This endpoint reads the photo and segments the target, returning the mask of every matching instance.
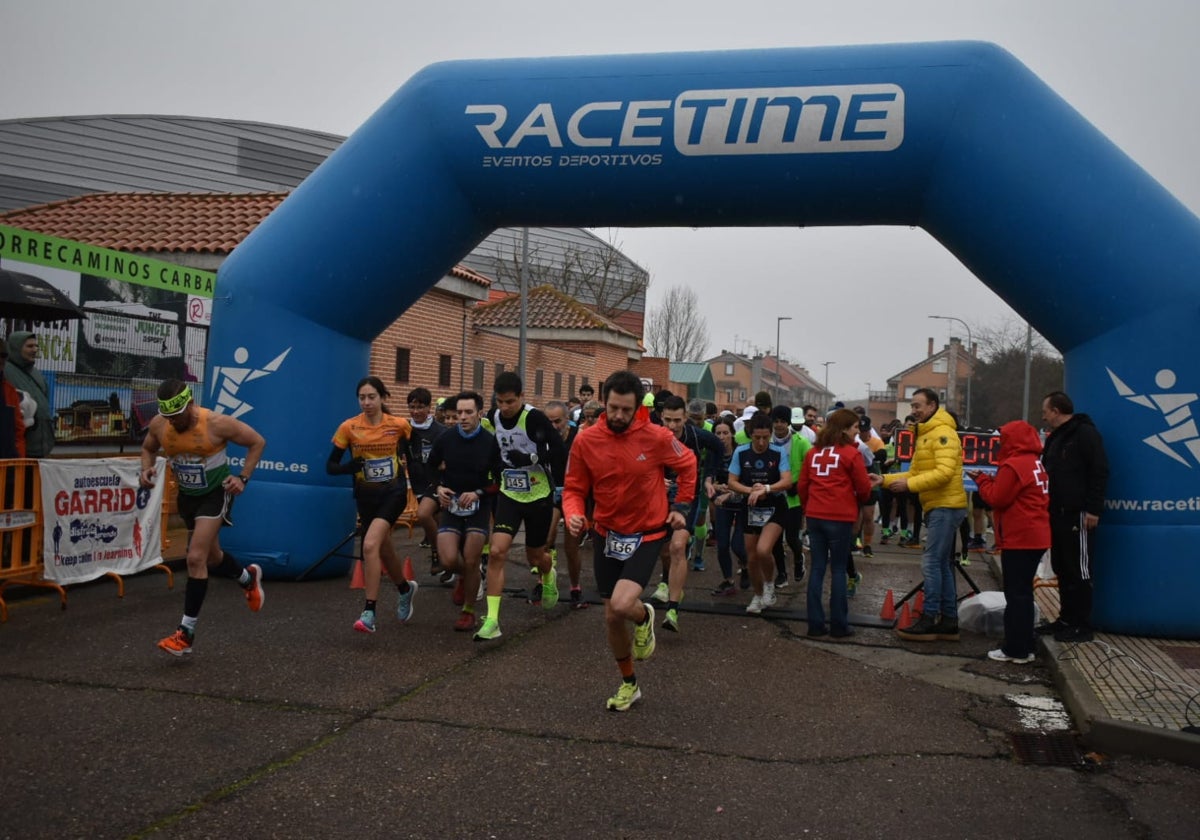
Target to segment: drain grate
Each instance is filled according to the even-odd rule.
[[[1011,738],[1016,757],[1021,763],[1049,766],[1060,766],[1069,767],[1078,766],[1081,762],[1081,757],[1073,735],[1065,732],[1039,733],[1012,733]]]

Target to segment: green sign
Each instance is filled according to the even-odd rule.
[[[22,261],[89,275],[117,280],[212,299],[217,277],[214,272],[180,266],[172,263],[81,243],[8,226],[0,225],[0,258]]]

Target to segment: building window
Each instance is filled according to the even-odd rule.
[[[395,382],[400,383],[405,383],[409,382],[410,374],[410,348],[396,348]]]
[[[439,364],[438,383],[439,387],[448,387],[451,385],[452,371],[452,355],[439,355]]]
[[[543,393],[544,379],[544,371],[538,368],[535,372],[534,394],[540,397]]]
[[[734,375],[734,369],[735,365],[731,362],[725,362],[725,375],[730,376]]]
[[[554,377],[554,381],[553,398],[561,398],[562,394],[562,372],[555,372]]]
[[[577,378],[575,374],[570,374],[568,380],[568,396],[573,396],[577,394],[576,387],[576,378]]]
[[[500,362],[494,363],[494,377],[497,378],[504,372],[505,368],[504,363]]]
[[[741,389],[739,399],[743,401],[747,400],[747,392],[745,389]]]
[[[944,374],[948,372],[948,360],[944,357],[933,360],[932,367],[932,373]]]
[[[482,391],[484,384],[484,378],[485,362],[481,359],[475,359],[473,363],[473,389],[477,391]]]
[[[921,386],[910,385],[905,387],[904,393],[904,397],[905,401],[910,401],[915,395],[916,390]]]
[[[732,389],[725,389],[725,401],[728,405],[733,403],[733,393]]]

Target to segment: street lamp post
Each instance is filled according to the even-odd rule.
[[[792,320],[791,316],[777,316],[777,332],[775,350],[775,358],[776,362],[775,367],[776,378],[775,389],[775,401],[781,397],[780,376],[780,328],[782,320]]]
[[[829,366],[836,363],[835,361],[827,361],[822,363],[825,369],[824,384],[825,391],[828,393],[829,390],[828,385],[828,372]]]
[[[938,319],[958,322],[963,325],[967,333],[968,343],[968,359],[970,366],[970,371],[967,378],[966,411],[965,426],[971,426],[971,381],[973,376],[974,364],[972,353],[973,342],[969,325],[963,319],[953,316],[929,315],[928,317],[932,319]]]

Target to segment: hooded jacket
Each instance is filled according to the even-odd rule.
[[[18,389],[31,395],[37,404],[34,424],[26,429],[26,453],[28,458],[41,458],[49,456],[55,445],[54,427],[48,386],[41,372],[36,369],[33,362],[26,361],[21,354],[21,348],[34,333],[26,331],[15,331],[8,336],[9,359],[5,366],[5,379]]]
[[[1076,518],[1080,512],[1101,516],[1109,473],[1108,462],[1101,435],[1087,414],[1075,414],[1051,433],[1046,440],[1043,458],[1044,464],[1051,477],[1050,506],[1052,514]]]
[[[25,443],[25,429],[23,417],[20,407],[20,397],[17,391],[4,377],[0,377],[0,458],[26,458]]]
[[[647,408],[637,409],[629,428],[621,433],[612,432],[603,413],[594,426],[584,429],[577,435],[568,460],[563,496],[563,519],[585,515],[585,500],[590,496],[594,498],[593,524],[598,535],[604,536],[611,530],[624,534],[644,533],[664,528],[669,512],[664,472],[668,467],[677,473],[677,504],[690,504],[695,499],[697,468],[695,455],[680,442],[668,428],[652,424]]]
[[[1000,448],[997,456],[998,468],[995,475],[979,474],[977,481],[981,498],[993,508],[994,529],[996,547],[1002,550],[1032,549],[1045,550],[1050,546],[1049,505],[1049,476],[1040,458],[1042,447],[1036,429],[1022,419],[1004,424],[1000,429]]]
[[[944,408],[939,407],[929,420],[918,424],[914,452],[908,472],[883,475],[884,488],[888,487],[895,479],[902,476],[906,478],[909,491],[919,494],[921,506],[926,511],[938,508],[963,509],[967,508],[967,498],[962,477],[962,449],[954,420]]]

